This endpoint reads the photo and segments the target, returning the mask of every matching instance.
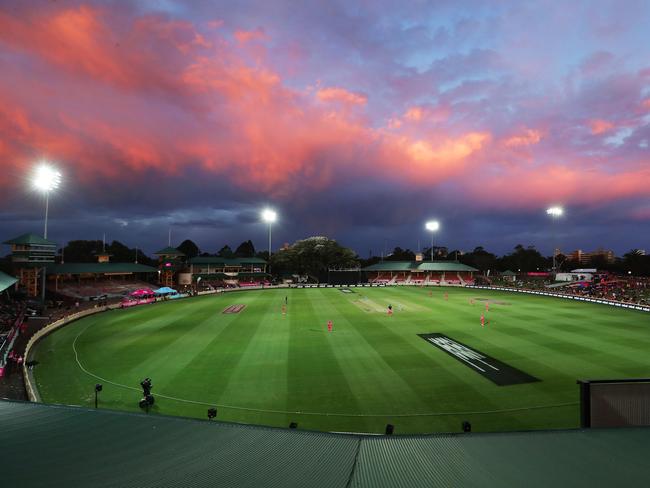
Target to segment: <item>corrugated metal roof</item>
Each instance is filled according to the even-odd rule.
[[[477,269],[458,262],[448,261],[425,261],[421,262],[395,261],[386,261],[363,268],[363,271],[437,271],[444,272],[448,271],[455,272],[479,271]]]
[[[27,233],[20,236],[10,240],[4,242],[4,244],[15,245],[37,245],[52,246],[56,247],[56,242],[45,239],[38,235],[31,233]]]
[[[645,486],[650,476],[650,428],[605,429],[489,434],[460,434],[409,436],[356,436],[250,426],[161,416],[4,401],[0,403],[0,445],[4,446],[1,479],[3,485],[27,487],[53,486],[134,487],[276,487],[382,487],[517,486],[536,487],[559,486]]]
[[[383,262],[377,263],[369,266],[362,269],[364,271],[410,271],[413,267],[414,263],[406,261],[385,261]]]
[[[9,275],[1,271],[0,272],[0,292],[1,292],[5,290],[14,284],[18,281],[15,277]]]
[[[190,259],[190,264],[206,264],[215,265],[219,264],[225,266],[239,266],[245,264],[266,264],[266,261],[260,258],[226,258],[210,256],[211,257],[204,257],[198,256]]]
[[[90,273],[94,274],[109,273],[150,273],[157,272],[157,269],[153,267],[134,263],[65,263],[63,264],[51,264],[47,266],[47,274],[81,274]]]
[[[420,271],[426,271],[463,272],[478,271],[477,269],[467,265],[457,262],[443,261],[425,262],[421,262],[417,268]]]
[[[172,256],[185,256],[185,254],[177,249],[170,246],[168,246],[154,253],[154,255],[165,256],[163,255]]]

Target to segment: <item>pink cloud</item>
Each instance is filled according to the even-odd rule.
[[[590,129],[592,134],[597,135],[605,133],[609,131],[615,127],[614,124],[608,121],[600,119],[593,119],[588,122]]]
[[[297,189],[326,189],[342,179],[362,182],[378,179],[415,189],[432,189],[441,182],[452,182],[473,206],[540,206],[551,200],[597,203],[647,195],[648,162],[635,159],[619,149],[608,171],[599,169],[596,157],[583,157],[564,119],[545,116],[547,99],[524,100],[526,108],[535,113],[525,122],[510,113],[495,123],[484,114],[485,97],[494,96],[496,107],[513,102],[490,83],[463,85],[441,103],[404,102],[397,107],[408,107],[402,115],[376,117],[367,95],[340,84],[319,88],[314,92],[304,89],[264,55],[250,60],[245,42],[267,39],[262,29],[235,32],[238,44],[216,32],[203,33],[192,23],[85,6],[73,9],[59,8],[47,15],[36,10],[19,17],[0,12],[0,41],[22,57],[24,65],[7,67],[0,82],[0,158],[20,173],[39,155],[66,162],[89,184],[104,178],[143,178],[152,172],[173,176],[190,167],[230,182],[233,186],[279,197],[290,195]],[[603,109],[603,119],[580,114],[594,134],[603,134],[615,126],[605,119],[621,120]],[[31,66],[50,74],[42,85],[27,69]],[[0,186],[9,185],[10,178],[0,174]],[[454,74],[468,63],[449,67]],[[308,79],[303,86],[314,86],[316,80]],[[641,105],[650,110],[650,98]],[[296,63],[309,57],[301,53]],[[483,96],[473,99],[477,88]],[[638,110],[638,94],[632,104]]]
[[[330,102],[334,101],[354,105],[364,105],[367,103],[368,99],[366,95],[349,91],[344,88],[338,87],[328,87],[317,90],[316,95],[318,99],[324,102]]]
[[[528,146],[533,145],[539,143],[542,137],[542,133],[538,130],[531,129],[527,129],[522,133],[512,136],[508,138],[504,141],[504,145],[511,148],[516,147]]]
[[[267,40],[270,38],[260,26],[254,30],[249,31],[243,30],[239,30],[235,31],[234,35],[237,41],[241,43],[244,43],[252,41],[262,41]]]

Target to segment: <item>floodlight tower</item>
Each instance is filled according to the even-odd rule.
[[[440,226],[438,221],[428,221],[425,225],[426,229],[431,232],[431,260],[433,263],[434,259],[434,235],[436,231],[438,231]]]
[[[41,163],[35,170],[32,181],[33,187],[45,195],[45,207],[44,230],[44,239],[47,239],[49,204],[49,197],[50,193],[58,188],[61,182],[61,173],[55,168],[46,163]],[[42,280],[42,300],[44,307],[45,305],[46,267],[43,267]]]
[[[561,217],[564,213],[564,209],[559,206],[553,206],[546,210],[547,215],[551,216],[554,222],[553,229],[553,271],[556,271],[556,252],[557,246],[556,231],[555,227],[556,227],[555,223],[559,217]]]
[[[261,217],[263,222],[268,223],[268,235],[269,247],[268,245],[269,261],[271,256],[272,244],[271,237],[272,239],[272,225],[277,219],[277,214],[273,209],[265,208],[261,213]]]
[[[49,204],[49,196],[50,192],[56,190],[59,186],[61,182],[61,173],[54,168],[46,164],[42,164],[36,168],[32,182],[35,189],[43,193],[44,193],[46,202],[45,210],[44,229],[44,239],[47,239]]]

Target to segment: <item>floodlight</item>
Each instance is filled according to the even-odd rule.
[[[546,213],[552,217],[554,221],[559,217],[563,215],[564,211],[562,207],[558,206],[554,206],[547,209]],[[554,244],[553,257],[553,271],[556,271],[556,262],[557,246],[558,245]],[[553,233],[553,241],[556,241],[555,234],[555,230]]]
[[[47,193],[58,188],[61,182],[61,173],[54,168],[46,164],[42,164],[36,168],[32,182],[35,188],[40,191]]]
[[[277,213],[273,210],[269,208],[265,208],[261,213],[262,221],[268,224],[268,239],[269,243],[268,250],[270,260],[272,249],[272,242],[271,238],[272,234],[272,227],[273,223],[277,221]]]
[[[266,208],[268,209],[264,209],[261,213],[261,217],[263,221],[270,224],[275,222],[277,219],[277,214],[274,210],[270,209]]]
[[[35,168],[32,180],[32,184],[35,189],[41,192],[45,195],[45,208],[44,229],[43,238],[47,239],[49,204],[49,196],[50,192],[58,188],[61,182],[61,173],[55,168],[45,163],[43,163]],[[43,267],[42,272],[41,297],[44,309],[46,308],[45,296],[46,280],[46,268]]]
[[[425,224],[426,229],[433,232],[438,231],[440,226],[438,221],[430,221]]]

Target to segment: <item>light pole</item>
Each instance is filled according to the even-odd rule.
[[[268,239],[269,243],[268,248],[269,261],[271,256],[272,244],[271,237],[272,239],[272,225],[277,219],[277,214],[273,209],[265,208],[261,213],[262,221],[268,223]]]
[[[98,406],[98,393],[102,391],[103,387],[101,383],[100,385],[99,383],[95,385],[95,407],[97,410]]]
[[[556,271],[556,248],[557,248],[555,223],[557,219],[563,215],[564,211],[562,207],[558,206],[547,208],[546,213],[552,217],[553,221],[553,231],[552,235],[553,247],[553,271]]]
[[[425,225],[426,229],[431,232],[431,260],[433,263],[434,259],[434,235],[436,231],[438,231],[440,226],[438,221],[428,221]]]
[[[49,204],[49,196],[50,192],[58,188],[61,182],[61,173],[56,169],[46,164],[42,164],[35,169],[32,182],[35,189],[45,194],[45,202],[44,235],[43,233],[44,239],[47,239]],[[45,308],[46,267],[44,265],[42,273],[42,297],[43,307]]]

